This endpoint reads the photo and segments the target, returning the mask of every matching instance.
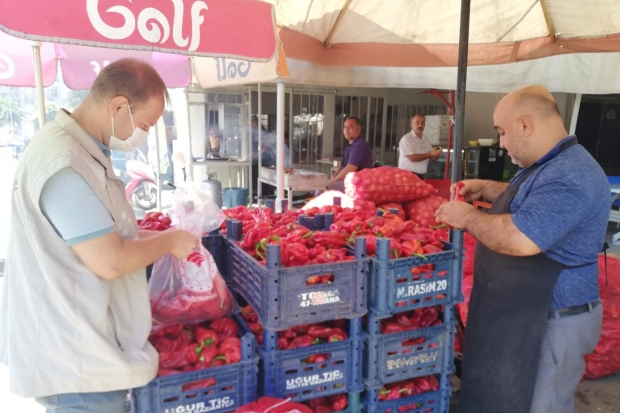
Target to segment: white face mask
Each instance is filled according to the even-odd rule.
[[[124,140],[118,138],[114,136],[114,122],[113,117],[111,118],[112,126],[112,133],[109,144],[109,149],[118,151],[127,152],[131,152],[135,150],[140,148],[148,138],[149,134],[148,132],[136,127],[134,125],[130,107],[128,105],[128,110],[130,117],[132,125],[134,128],[133,132],[131,136]]]

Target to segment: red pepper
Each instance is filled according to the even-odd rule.
[[[415,387],[421,392],[419,393],[425,393],[431,391],[432,391],[432,387],[430,383],[426,377],[423,377],[414,379]]]
[[[423,251],[425,255],[432,254],[436,253],[443,252],[443,250],[435,245],[431,244],[428,244],[423,246]]]
[[[203,327],[198,326],[195,333],[197,343],[207,346],[216,346],[218,342],[218,335],[215,331],[203,328]]]
[[[226,318],[217,319],[211,323],[210,328],[218,334],[220,341],[226,338],[231,337],[238,337],[238,328],[235,322],[231,318],[225,317]]]
[[[387,323],[381,323],[381,334],[388,334],[405,331],[404,327],[401,325],[397,323],[389,322],[385,322]]]
[[[406,329],[411,329],[414,327],[407,316],[406,313],[403,313],[395,315],[396,321],[399,325],[403,326]]]
[[[343,341],[347,339],[347,335],[342,331],[337,331],[335,332],[329,336],[328,341],[329,343]],[[336,330],[340,330],[338,329],[333,329]]]
[[[315,342],[315,338],[310,335],[306,334],[305,335],[299,336],[293,339],[289,344],[287,349],[292,349],[303,348],[311,346]]]
[[[315,243],[320,244],[327,248],[334,248],[336,249],[345,247],[347,242],[345,237],[342,233],[331,231],[325,232],[315,232],[313,236]]]
[[[159,366],[162,368],[171,369],[183,367],[190,364],[193,364],[199,361],[199,355],[202,351],[202,347],[199,347],[196,343],[187,345],[179,351],[172,352],[164,351],[159,354]]]
[[[371,256],[375,256],[376,255],[377,241],[377,237],[373,235],[368,235],[364,238],[366,238],[366,249],[367,255]]]
[[[337,395],[329,396],[329,403],[330,401],[332,411],[341,411],[347,408],[348,404],[348,396],[345,394],[339,394]]]
[[[308,329],[307,334],[308,334],[314,337],[322,338],[326,339],[335,332],[336,332],[336,329],[323,325],[319,324],[320,325],[313,325]]]
[[[404,220],[402,219],[397,215],[390,213],[392,212],[387,211],[383,213],[382,217],[385,221],[394,223],[399,224],[404,222]]]
[[[249,323],[256,323],[258,322],[258,318],[257,314],[253,308],[249,305],[249,304],[242,308],[241,315],[244,320]]]
[[[309,259],[313,260],[314,259],[315,259],[324,252],[327,251],[325,247],[319,244],[315,244],[313,248],[309,249],[308,254]]]
[[[314,355],[310,355],[306,360],[306,363],[309,364],[319,363],[326,362],[329,358],[329,354],[312,354]]]
[[[394,239],[390,239],[390,257],[396,259],[394,258],[399,258],[402,254],[402,246],[398,240]]]
[[[365,222],[368,228],[376,228],[381,227],[386,224],[385,223],[385,219],[381,217],[377,217],[375,216],[367,219]]]
[[[284,337],[288,339],[292,339],[296,337],[297,335],[297,333],[295,329],[291,327],[289,329],[279,332],[279,337]]]
[[[400,386],[400,388],[399,392],[402,398],[403,397],[407,397],[416,394],[416,387],[413,381],[408,381]]]
[[[435,321],[438,319],[439,313],[437,307],[429,307],[424,309],[424,312],[420,320],[420,327],[424,328],[429,326]]]
[[[215,347],[204,347],[200,353],[199,362],[204,364],[205,368],[211,366],[214,359],[219,355],[219,350]]]
[[[215,386],[217,383],[216,379],[212,378],[208,378],[204,379],[185,384],[182,388],[182,392],[184,392],[192,390],[197,390],[204,389],[210,387]]]
[[[290,261],[288,262],[288,266],[298,266],[305,265],[309,263],[308,253],[308,249],[304,244],[298,243],[293,243],[291,244],[287,244],[286,248],[286,252],[290,255]],[[285,262],[282,262],[284,267]]]
[[[225,364],[230,364],[239,362],[241,359],[241,342],[239,338],[235,337],[229,337],[222,341],[219,346],[220,355],[225,356]]]
[[[465,196],[460,194],[461,190],[463,189],[465,185],[463,181],[456,183],[454,193],[454,200],[459,201],[465,202]]]
[[[382,387],[379,391],[379,400],[381,401],[385,401],[399,399],[400,395],[399,391],[397,387],[390,389],[389,390],[384,387]]]
[[[285,350],[289,348],[289,339],[285,337],[280,337],[278,340],[278,350]]]
[[[422,246],[419,241],[415,240],[411,241],[403,241],[401,243],[403,255],[408,257],[413,256],[418,256],[422,257],[424,252],[423,251]]]
[[[424,309],[422,308],[418,308],[420,309],[416,309],[410,317],[409,319],[410,323],[413,327],[414,328],[420,328],[421,326],[421,320],[424,314]]]

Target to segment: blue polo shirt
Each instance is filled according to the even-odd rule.
[[[107,235],[116,231],[115,224],[111,215],[103,203],[86,181],[75,169],[68,167],[57,171],[45,184],[40,195],[39,204],[42,211],[59,236],[63,238],[69,246],[75,245],[83,242]],[[106,157],[110,157],[110,150],[99,141],[92,138]]]
[[[515,225],[549,257],[568,266],[583,266],[563,270],[554,289],[551,310],[586,304],[599,299],[598,274],[598,255],[602,248],[607,228],[611,205],[609,184],[606,175],[591,155],[580,145],[573,146],[560,153],[559,149],[562,143],[575,136],[568,136],[536,163],[540,165],[522,184],[510,205],[510,209]],[[519,172],[510,185],[519,181],[528,168]]]

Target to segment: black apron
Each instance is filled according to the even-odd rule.
[[[533,397],[543,339],[554,287],[562,270],[572,268],[553,260],[542,253],[526,257],[509,256],[492,251],[478,241],[475,253],[474,281],[471,298],[464,346],[462,384],[460,391],[459,404],[461,413],[529,413]],[[511,212],[509,207],[521,184],[539,167],[535,164],[522,176],[517,176],[517,183],[507,188],[493,203],[490,214],[506,214]],[[578,143],[575,137],[560,146],[560,152]]]

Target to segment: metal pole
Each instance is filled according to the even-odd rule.
[[[41,60],[40,49],[41,43],[37,41],[33,41],[31,44],[33,49],[33,53],[35,70],[35,81],[37,93],[39,116],[39,125],[41,129],[46,123],[46,115],[42,74]]]
[[[456,118],[455,127],[454,151],[453,166],[451,177],[453,183],[459,182],[462,178],[462,170],[463,166],[462,153],[464,134],[464,128],[465,116],[464,116],[466,92],[468,49],[471,0],[461,0],[461,14],[460,25],[459,48],[458,62],[457,83],[455,113]]]
[[[292,156],[293,154],[292,145],[294,133],[294,104],[293,98],[294,100],[294,94],[293,89],[291,86],[289,97],[289,130],[288,128],[289,134],[289,158],[288,160],[290,167],[293,167],[293,160]],[[289,208],[292,208],[292,205],[288,205]]]
[[[277,83],[277,154],[276,162],[277,174],[277,192],[275,208],[277,212],[282,212],[282,202],[284,199],[284,137],[285,115],[285,85],[283,81],[279,80]]]
[[[155,126],[155,141],[156,143],[155,147],[156,151],[156,163],[155,167],[156,171],[155,172],[157,183],[157,188],[156,207],[157,211],[161,211],[162,187],[161,177],[160,150],[160,146],[159,121]]]
[[[261,83],[258,83],[258,100],[257,107],[258,115],[258,153],[261,154],[262,140],[262,87]],[[257,202],[259,206],[261,206],[262,190],[262,183],[257,180]],[[256,178],[261,178],[262,158],[259,154],[258,159],[258,177]]]
[[[570,136],[575,134],[578,117],[581,102],[582,98],[582,94],[576,94],[571,117],[570,124],[569,132]]]

